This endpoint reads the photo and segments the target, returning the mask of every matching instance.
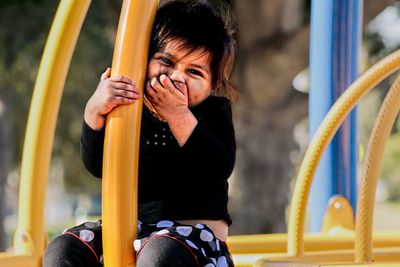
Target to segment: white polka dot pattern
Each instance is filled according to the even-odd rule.
[[[141,247],[141,240],[140,239],[136,239],[134,242],[134,247],[135,251],[139,251]]]
[[[186,240],[186,243],[190,246],[195,249],[199,249],[198,248],[192,241],[188,240]]]
[[[204,225],[202,224],[197,224],[194,226],[198,229],[204,229]]]
[[[160,220],[157,224],[157,227],[159,228],[170,227],[171,227],[175,224],[171,221],[165,220],[161,221]]]
[[[201,247],[201,251],[204,256],[207,257],[206,253],[203,247],[202,249]]]
[[[88,230],[81,230],[79,233],[79,238],[84,241],[87,242],[89,242],[93,240],[95,236],[95,235],[92,231]]]
[[[198,224],[194,227],[190,225],[183,225],[175,221],[167,220],[163,220],[156,223],[143,223],[138,220],[138,238],[132,242],[132,246],[137,253],[142,249],[147,240],[153,235],[161,235],[170,237],[180,242],[185,243],[192,253],[196,256],[199,266],[214,267],[232,267],[234,266],[226,244],[220,240],[216,239],[210,227],[204,224]],[[101,234],[102,228],[101,221],[95,222],[87,222],[64,231],[67,234],[72,234],[77,236],[91,247],[94,253],[98,256],[99,261],[102,265],[102,245]]]
[[[138,220],[138,239],[134,240],[132,245],[135,251],[139,252],[150,237],[160,235],[166,236],[185,244],[195,256],[200,266],[205,267],[232,267],[234,266],[226,244],[215,237],[210,227],[204,224],[198,224],[195,226],[187,225],[183,225],[175,221],[167,220],[163,220],[156,223],[143,223]],[[66,230],[67,234],[71,233],[77,236],[88,245],[89,245],[98,257],[99,263],[103,264],[102,259],[102,245],[101,234],[102,228],[101,221],[95,222],[87,222]]]
[[[227,261],[225,256],[222,256],[218,258],[217,267],[228,267]]]
[[[155,235],[164,235],[170,233],[167,229],[162,229],[164,230],[161,230],[155,233]]]
[[[187,226],[180,226],[176,227],[177,232],[181,235],[186,237],[190,235],[193,229],[191,228],[193,227]]]
[[[148,238],[155,235],[161,235],[170,237],[173,239],[183,243],[188,247],[196,257],[200,266],[205,267],[232,267],[233,263],[227,247],[226,247],[225,243],[217,239],[213,233],[210,227],[204,224],[198,224],[194,226],[188,225],[183,225],[171,220],[164,220],[157,223],[149,224],[141,223],[142,233],[137,235],[141,243],[137,242],[133,244],[136,252],[140,251]]]
[[[210,232],[206,230],[202,230],[200,234],[201,241],[202,240],[206,242],[209,242],[213,240],[214,238],[213,234]]]

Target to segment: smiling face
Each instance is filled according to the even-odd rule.
[[[210,54],[199,49],[193,51],[181,46],[181,41],[173,40],[167,43],[164,49],[155,53],[149,61],[147,79],[149,80],[155,77],[159,78],[162,73],[168,76],[177,88],[184,85],[187,87],[188,93],[188,104],[190,108],[199,104],[209,96],[211,91],[212,77],[210,65]]]

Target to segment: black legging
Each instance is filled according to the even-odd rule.
[[[160,236],[151,238],[141,250],[137,258],[136,267],[169,267],[174,266],[191,267],[198,266],[198,264],[192,253],[183,245],[179,243],[179,242],[167,237]],[[43,260],[43,267],[99,267],[103,266],[96,257],[94,252],[80,240],[73,236],[68,234],[63,234],[54,239],[47,247]]]

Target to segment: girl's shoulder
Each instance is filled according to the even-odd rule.
[[[212,111],[225,110],[230,110],[231,108],[231,102],[228,98],[220,96],[210,96],[197,106],[196,105],[193,109]]]
[[[190,109],[197,119],[209,121],[213,121],[217,120],[217,121],[221,118],[231,118],[232,114],[231,107],[231,102],[227,98],[219,96],[210,96],[198,105]]]
[[[230,107],[231,105],[231,101],[227,98],[223,96],[211,96],[208,98],[212,104],[221,107]]]

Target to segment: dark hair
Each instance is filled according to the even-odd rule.
[[[204,0],[176,0],[165,3],[158,11],[155,20],[151,38],[149,56],[153,56],[156,52],[165,48],[167,42],[174,40],[178,40],[182,42],[180,48],[184,48],[190,51],[202,49],[206,52],[210,53],[211,57],[210,65],[212,74],[212,84],[214,93],[226,97],[233,102],[236,98],[236,92],[229,80],[234,61],[235,53],[235,42],[233,36],[233,32],[228,25],[229,21],[223,18],[224,13],[228,17],[228,9],[220,3],[218,6],[214,5]]]

